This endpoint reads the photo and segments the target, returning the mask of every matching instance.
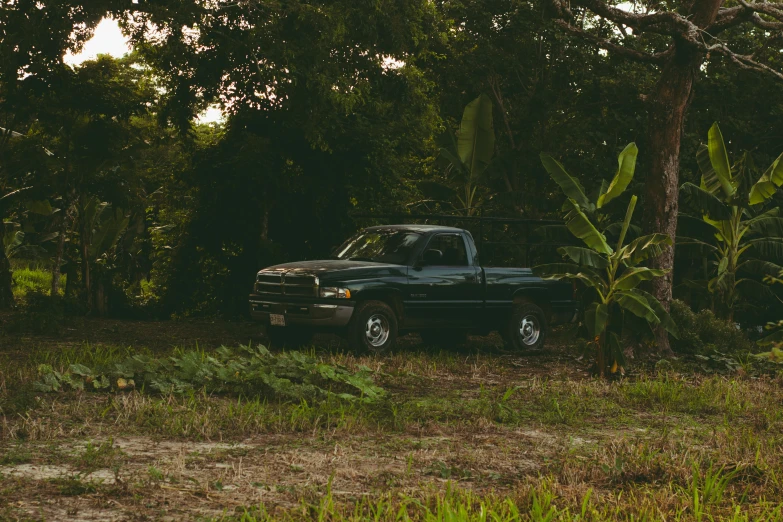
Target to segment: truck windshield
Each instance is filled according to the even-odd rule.
[[[421,234],[409,231],[397,230],[374,230],[360,232],[348,240],[337,250],[335,255],[337,259],[346,260],[356,260],[403,265],[407,263],[417,241],[421,238]]]

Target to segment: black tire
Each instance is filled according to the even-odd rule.
[[[287,326],[283,327],[277,326],[267,326],[267,334],[272,348],[298,348],[312,343],[313,333],[305,328],[293,326]]]
[[[456,348],[464,346],[467,342],[467,332],[459,330],[438,329],[422,330],[419,333],[424,345],[445,348]]]
[[[382,354],[388,351],[395,345],[398,334],[398,322],[396,314],[390,306],[381,301],[365,301],[357,305],[348,327],[347,334],[349,345],[358,353]]]
[[[512,352],[531,351],[543,350],[548,332],[548,325],[545,313],[539,306],[531,302],[526,302],[515,306],[505,328],[501,333],[504,340],[506,349]]]

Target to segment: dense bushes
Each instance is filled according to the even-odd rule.
[[[715,351],[723,353],[747,352],[754,351],[755,345],[748,338],[743,331],[737,328],[734,324],[718,318],[709,310],[703,310],[697,313],[692,311],[687,304],[679,300],[674,300],[671,305],[671,316],[678,326],[680,334],[679,339],[673,340],[672,348],[675,352],[683,354],[704,354]]]

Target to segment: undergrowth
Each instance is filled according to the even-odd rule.
[[[180,395],[198,390],[211,394],[223,394],[291,400],[307,400],[317,398],[334,398],[351,401],[372,402],[384,396],[383,390],[374,384],[369,369],[363,367],[354,373],[341,365],[324,363],[306,354],[294,351],[273,354],[263,346],[240,345],[237,349],[221,347],[211,353],[199,349],[180,351],[169,357],[159,358],[136,354],[117,362],[90,367],[79,362],[72,362],[64,372],[57,371],[51,364],[39,364],[38,369],[40,380],[33,385],[39,392],[55,392],[63,390],[85,390],[106,391],[127,390],[135,388],[162,394]]]

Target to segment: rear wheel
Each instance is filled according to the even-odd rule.
[[[515,306],[505,329],[502,333],[507,349],[514,352],[532,350],[540,350],[544,348],[548,325],[545,314],[541,308],[532,302],[526,302]]]
[[[398,321],[395,313],[390,306],[381,301],[367,301],[357,305],[348,327],[348,341],[352,348],[358,352],[363,353],[381,354],[393,347],[396,342],[398,333]]]
[[[312,343],[313,333],[305,328],[301,328],[288,326],[284,327],[276,326],[267,326],[267,335],[269,339],[271,347],[276,348],[297,348]]]

